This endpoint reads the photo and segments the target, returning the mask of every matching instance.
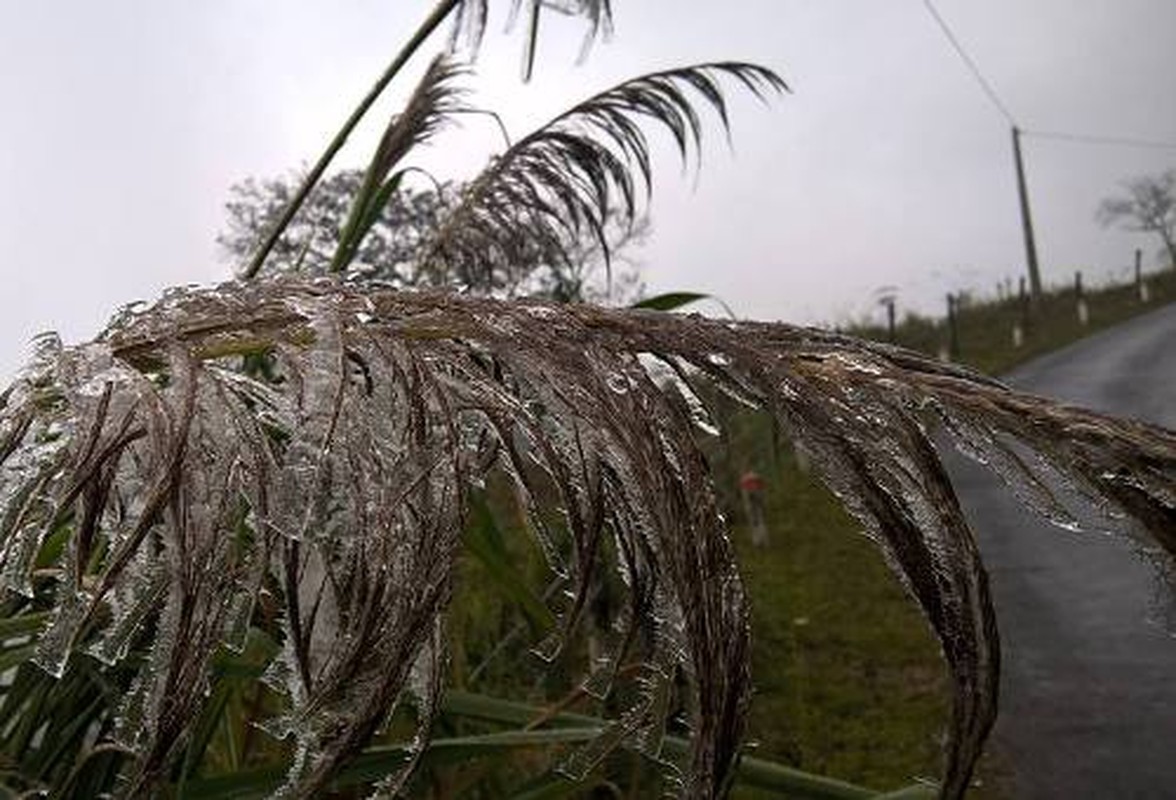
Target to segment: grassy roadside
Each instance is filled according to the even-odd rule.
[[[736,528],[741,564],[753,603],[754,675],[757,692],[750,718],[750,738],[760,743],[756,754],[812,771],[882,789],[905,785],[921,776],[936,776],[940,766],[939,746],[950,706],[948,680],[936,642],[920,615],[883,562],[877,550],[831,496],[785,454],[771,453],[767,423],[743,422],[729,444],[730,457],[716,459],[717,478],[733,487],[740,465],[750,465],[769,479],[768,514],[773,537],[767,548],[753,549],[744,530]],[[1135,286],[1087,290],[1088,324],[1079,322],[1073,288],[1047,294],[1035,324],[1026,328],[1021,346],[1013,347],[1012,327],[1023,320],[1021,307],[1014,301],[970,303],[957,314],[958,360],[990,373],[1002,373],[1028,360],[1176,299],[1176,271],[1149,277],[1149,302],[1141,303]],[[935,355],[949,342],[947,322],[910,317],[897,328],[895,342]],[[999,755],[982,760],[974,797],[1005,798]],[[878,328],[855,330],[856,334],[886,341],[888,332]]]
[[[772,448],[769,422],[762,416],[746,414],[727,422],[728,447],[711,458],[720,485],[734,486],[740,470],[749,466],[764,476],[768,484],[766,514],[772,536],[766,547],[754,548],[737,513],[734,536],[752,607],[754,700],[750,711],[748,738],[754,755],[881,790],[898,789],[921,777],[934,778],[939,772],[941,735],[950,705],[949,688],[937,644],[918,611],[887,567],[875,545],[865,537],[833,496],[804,471],[786,448]],[[747,800],[772,796],[738,788],[733,796]]]
[[[961,304],[956,315],[956,339],[959,347],[952,359],[970,365],[988,374],[999,375],[1020,364],[1096,332],[1176,300],[1176,270],[1168,270],[1147,276],[1147,301],[1141,301],[1135,284],[1128,284],[1086,289],[1083,294],[1088,312],[1086,325],[1079,320],[1076,291],[1072,286],[1047,292],[1043,296],[1039,315],[1031,320],[1026,319],[1024,303],[1017,299],[972,301]],[[909,315],[895,330],[894,343],[935,356],[950,349],[951,333],[948,321]],[[889,341],[889,332],[880,326],[859,326],[850,329],[850,333],[879,341]],[[1020,325],[1024,338],[1020,346],[1014,346],[1013,328]]]
[[[759,743],[755,754],[814,772],[881,789],[897,789],[919,776],[934,776],[938,773],[940,734],[948,709],[947,685],[937,646],[920,615],[883,562],[874,545],[861,535],[835,499],[817,486],[790,459],[781,464],[776,485],[789,490],[774,492],[768,507],[773,536],[767,548],[754,549],[740,536],[740,558],[752,601],[756,695],[749,722],[751,740]]]

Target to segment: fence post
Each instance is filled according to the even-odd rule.
[[[1142,250],[1136,247],[1135,252],[1134,269],[1136,292],[1137,297],[1140,303],[1146,304],[1150,298],[1147,284],[1143,281],[1142,274]]]
[[[1085,326],[1089,325],[1089,309],[1084,294],[1082,279],[1082,273],[1080,270],[1075,272],[1075,296],[1077,317],[1080,325]]]
[[[888,298],[885,304],[887,309],[888,331],[889,342],[893,344],[896,340],[896,323],[895,298]]]
[[[1026,277],[1020,276],[1018,284],[1018,301],[1020,322],[1023,332],[1027,333],[1033,329],[1033,321],[1031,305],[1031,301],[1027,288]]]
[[[960,349],[957,314],[957,299],[952,293],[948,293],[946,298],[947,300],[947,319],[949,331],[948,357],[953,360],[959,357]]]

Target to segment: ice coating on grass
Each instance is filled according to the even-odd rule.
[[[688,409],[691,420],[695,427],[710,436],[721,436],[721,430],[714,421],[711,413],[690,384],[689,376],[692,372],[696,377],[700,372],[688,363],[665,361],[650,353],[641,353],[638,358],[640,364],[649,378],[664,392],[672,390],[676,392]],[[708,362],[714,365],[726,365],[730,362],[724,358],[716,358],[716,354],[710,354],[707,358]],[[745,399],[734,390],[729,390],[732,396],[753,408],[759,406]]]
[[[739,750],[750,685],[746,600],[700,441],[717,431],[716,398],[764,408],[876,542],[925,613],[952,671],[955,710],[947,741],[943,795],[961,797],[993,718],[999,652],[984,570],[932,441],[938,426],[1006,478],[1038,512],[1065,523],[1051,469],[1081,493],[1138,518],[1157,564],[1169,570],[1176,542],[1173,530],[1176,440],[1169,431],[1059,406],[917,354],[790,326],[495,301],[316,280],[271,282],[169,291],[155,306],[124,309],[95,343],[68,349],[49,338],[0,403],[0,575],[7,590],[56,599],[35,658],[50,674],[66,674],[84,656],[101,670],[134,667],[136,675],[117,710],[119,740],[139,755],[126,768],[120,791],[148,796],[169,780],[207,697],[208,676],[215,653],[240,650],[257,625],[278,645],[262,679],[281,695],[281,710],[260,722],[274,737],[293,737],[294,758],[279,796],[313,796],[362,750],[406,697],[420,725],[407,747],[408,764],[377,788],[388,794],[402,787],[429,738],[445,675],[440,623],[449,600],[469,491],[494,470],[508,477],[559,589],[546,598],[559,626],[534,650],[552,660],[586,616],[593,592],[611,576],[626,595],[597,662],[584,665],[584,692],[626,698],[595,741],[570,755],[564,770],[583,775],[619,746],[661,759],[668,717],[683,706],[692,740],[688,752],[668,766],[683,796],[709,797],[722,790]],[[53,563],[38,565],[51,535],[66,536]],[[599,555],[605,545],[617,554],[612,568]]]

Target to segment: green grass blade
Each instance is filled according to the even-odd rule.
[[[242,272],[242,277],[248,279],[256,276],[272,249],[283,234],[331,162],[365,114],[409,60],[436,29],[460,4],[461,0],[441,0],[393,60],[386,70],[352,112],[308,174],[298,191],[248,265]]]
[[[355,241],[350,245],[353,257],[363,239],[378,219],[383,211],[399,188],[404,175],[404,170],[394,174],[385,181],[366,205],[364,215],[355,234]]]
[[[718,304],[731,319],[737,319],[736,315],[727,303],[717,296],[709,294],[693,292],[668,292],[633,303],[629,308],[663,311],[673,311],[700,300],[710,300]]]
[[[516,726],[525,726],[545,717],[545,709],[528,704],[464,691],[451,690],[446,693],[442,706],[444,714]],[[573,713],[563,712],[548,718],[548,724],[557,727],[603,725],[602,721],[594,717]]]
[[[662,311],[668,311],[677,309],[700,300],[712,298],[709,294],[690,292],[669,292],[650,297],[634,303],[630,307],[636,309],[642,309]]]
[[[877,797],[877,792],[840,780],[803,771],[763,759],[744,757],[739,762],[736,774],[736,782],[740,785],[754,787],[779,792],[788,797],[806,800],[864,800]],[[685,753],[687,744],[684,740],[667,737],[666,746],[671,751],[680,745]]]
[[[938,786],[929,784],[916,784],[892,792],[876,795],[874,800],[935,800],[939,795],[939,790]]]
[[[35,644],[27,644],[0,653],[0,672],[5,671],[15,666],[22,664],[31,659],[35,651]]]
[[[0,642],[16,637],[32,635],[39,633],[51,616],[51,612],[37,612],[4,619],[0,619]]]
[[[470,499],[470,521],[463,535],[463,541],[468,551],[485,570],[498,590],[507,598],[518,604],[536,633],[544,633],[554,628],[556,624],[555,616],[539,596],[530,588],[524,575],[515,567],[510,553],[506,550],[502,534],[484,498],[478,496]]]
[[[460,762],[506,750],[524,749],[590,741],[600,734],[602,728],[594,727],[555,730],[513,731],[433,740],[422,758],[422,764],[438,764]],[[233,773],[190,782],[185,793],[186,800],[201,800],[205,798],[233,798],[237,800],[264,796],[276,789],[284,777],[284,770],[267,767],[250,771]],[[357,756],[348,766],[341,770],[332,785],[336,790],[377,781],[403,766],[410,756],[407,747],[395,746],[370,749]]]
[[[736,778],[738,784],[776,791],[801,800],[863,800],[877,797],[879,792],[843,781],[806,772],[763,759],[744,757],[739,762]],[[544,708],[466,692],[452,691],[447,694],[443,707],[447,714],[512,725],[527,725],[545,716]],[[572,730],[581,731],[595,728],[602,731],[607,721],[580,714],[558,713],[545,720],[557,730],[565,726],[575,726]],[[688,752],[689,744],[687,740],[677,737],[666,737],[663,745],[668,755],[683,756]]]

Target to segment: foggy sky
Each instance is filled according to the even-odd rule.
[[[901,307],[938,313],[946,291],[992,292],[997,281],[1024,272],[1008,124],[976,85],[919,0],[614,0],[616,34],[576,65],[583,26],[554,18],[545,24],[534,82],[519,83],[521,37],[503,34],[506,0],[491,1],[493,15],[476,68],[471,101],[500,111],[516,137],[583,96],[640,72],[707,60],[756,60],[779,71],[795,92],[766,107],[742,97],[733,101],[733,151],[715,125],[708,129],[700,173],[682,169],[668,145],[658,150],[652,241],[637,254],[650,292],[685,289],[717,293],[742,316],[803,322],[834,321],[876,313],[876,291],[896,286]],[[121,303],[154,297],[167,285],[220,280],[232,274],[214,244],[230,185],[248,176],[275,176],[312,160],[431,3],[410,0],[211,0],[195,3],[136,0],[0,0],[0,382],[26,357],[30,336],[52,327],[72,341],[92,337]],[[938,0],[937,5],[1023,128],[1175,140],[1176,4],[1170,0]],[[1176,166],[1176,151],[1087,145],[1029,138],[1024,151],[1045,281],[1058,283],[1082,267],[1089,282],[1125,270],[1137,245],[1153,267],[1156,242],[1098,227],[1093,216],[1098,203],[1124,179]],[[466,177],[484,163],[499,137],[489,124],[470,117],[415,160],[441,177]],[[380,105],[335,166],[365,164],[376,132],[412,84]]]

